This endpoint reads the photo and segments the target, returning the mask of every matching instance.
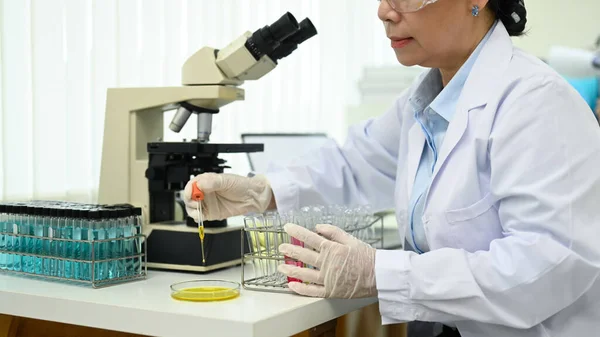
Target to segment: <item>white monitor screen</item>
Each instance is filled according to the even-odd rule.
[[[258,173],[265,172],[271,163],[283,164],[295,158],[303,155],[319,147],[328,141],[327,135],[322,133],[313,133],[309,134],[242,134],[242,143],[260,143],[264,144],[264,152],[257,152],[248,154],[251,170]]]

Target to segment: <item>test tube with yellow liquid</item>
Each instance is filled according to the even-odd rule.
[[[199,215],[198,226],[199,235],[201,243],[202,260],[204,265],[206,263],[205,259],[204,244],[204,239],[205,235],[203,221],[203,216],[201,208],[201,202],[204,198],[204,194],[194,182],[192,193],[192,199],[197,201],[197,211]]]

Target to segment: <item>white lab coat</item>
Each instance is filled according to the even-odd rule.
[[[384,323],[419,320],[448,323],[457,327],[463,337],[583,337],[600,335],[600,129],[586,103],[561,77],[539,60],[514,48],[505,27],[499,23],[481,53],[466,83],[453,120],[449,125],[434,172],[433,182],[424,209],[423,224],[431,252],[420,255],[404,251],[378,251],[376,258],[376,277],[381,315]],[[371,204],[379,208],[396,208],[401,234],[404,238],[410,194],[425,139],[407,100],[421,81],[421,76],[386,113],[352,128],[343,147],[330,143],[311,155],[268,173],[279,208],[293,208],[316,203]]]

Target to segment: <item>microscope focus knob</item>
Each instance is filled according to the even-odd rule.
[[[145,172],[145,175],[147,179],[152,180],[162,179],[165,177],[165,173],[164,170],[157,168],[149,167],[151,168],[147,168]]]

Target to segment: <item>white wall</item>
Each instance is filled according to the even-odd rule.
[[[545,58],[551,46],[558,45],[586,49],[591,47],[600,33],[600,0],[563,1],[559,0],[524,0],[528,11],[528,20],[527,29],[529,35],[514,39],[515,45],[539,57]]]

